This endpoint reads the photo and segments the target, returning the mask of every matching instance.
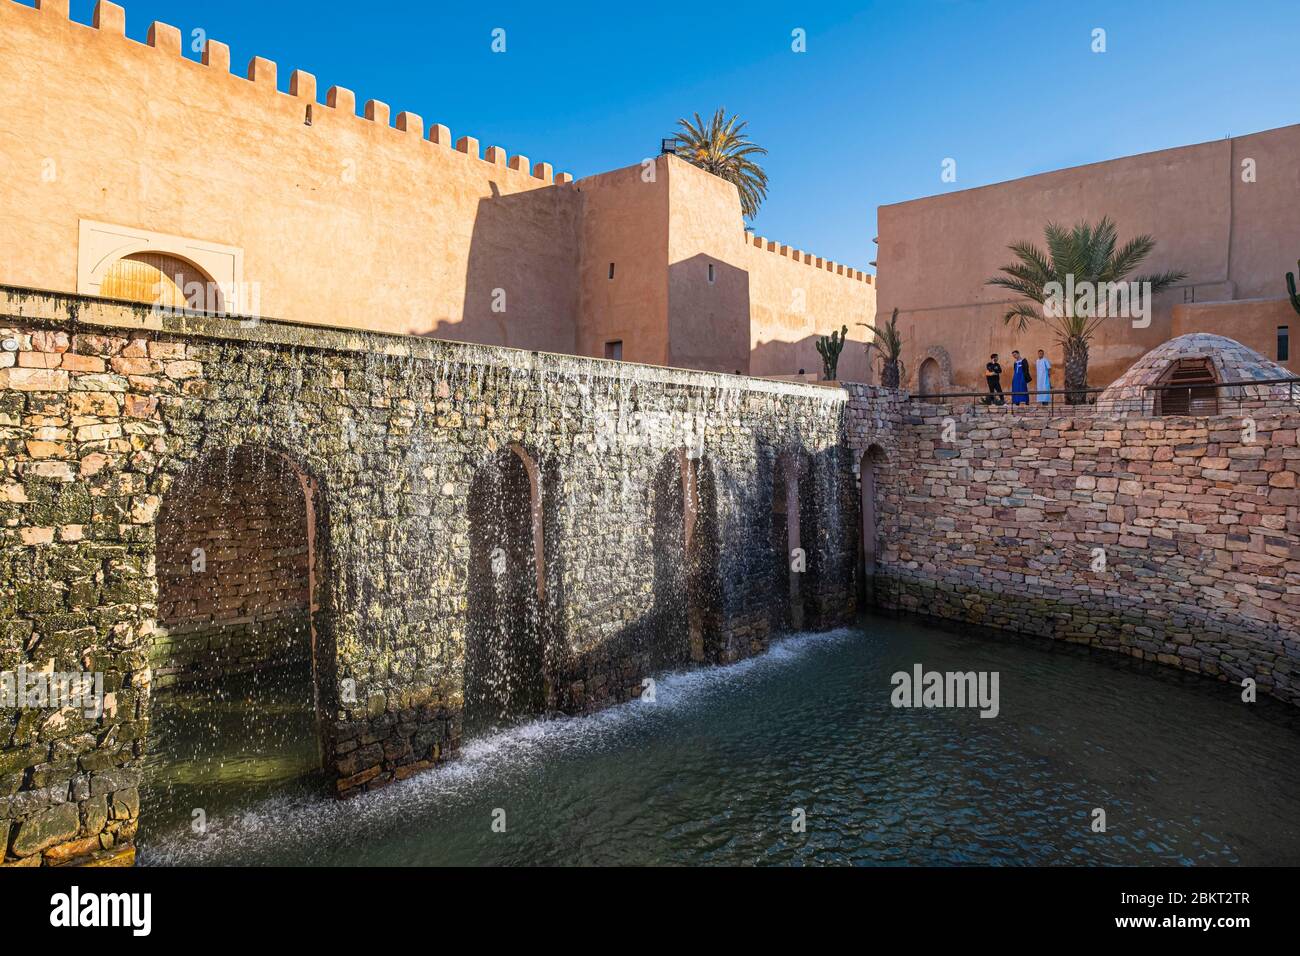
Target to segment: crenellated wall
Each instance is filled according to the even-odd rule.
[[[817,259],[790,273],[791,260],[746,245],[736,187],[673,157],[656,157],[648,179],[641,164],[576,182],[552,167],[374,99],[361,104],[345,86],[319,86],[315,77],[256,56],[242,69],[224,43],[205,37],[201,63],[182,55],[182,33],[173,26],[153,22],[141,43],[127,35],[124,8],[97,0],[92,26],[71,21],[67,3],[46,0],[37,9],[9,0],[0,0],[0,178],[0,284],[98,296],[107,271],[124,256],[152,253],[180,258],[226,286],[232,311],[321,324],[601,357],[607,340],[623,341],[626,359],[707,370],[783,375],[816,370],[814,338],[846,324],[860,340],[874,313],[874,291],[858,273]],[[613,286],[607,276],[610,261],[619,263]]]

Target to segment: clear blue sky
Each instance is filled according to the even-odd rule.
[[[336,84],[423,118],[581,176],[635,163],[654,153],[678,116],[723,105],[749,119],[752,138],[768,148],[769,197],[754,224],[758,233],[864,269],[872,258],[877,205],[1145,151],[1221,138],[1300,122],[1300,5],[1295,0],[1067,2],[1063,0],[932,0],[928,2],[721,4],[625,0],[598,2],[301,2],[297,0],[125,0],[128,35],[141,41],[154,18],[226,42],[240,71],[254,53],[277,61],[282,89],[294,67],[316,74],[321,91]],[[72,0],[72,18],[89,23],[93,0]],[[791,30],[806,30],[807,53],[791,52]],[[941,182],[941,163],[956,159],[957,183]],[[1106,53],[1091,52],[1093,28],[1106,30]],[[506,29],[506,53],[491,52],[491,32]]]

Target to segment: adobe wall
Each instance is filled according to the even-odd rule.
[[[475,491],[517,442],[537,465],[543,558],[546,710],[578,713],[639,695],[642,677],[665,667],[736,660],[762,650],[780,624],[773,616],[773,585],[787,556],[772,549],[774,469],[781,453],[806,457],[817,504],[816,533],[802,543],[816,572],[806,584],[807,624],[818,629],[848,622],[854,610],[856,500],[851,457],[841,446],[847,396],[835,389],[264,321],[250,324],[154,313],[101,300],[8,290],[0,301],[0,337],[18,347],[0,352],[0,430],[4,454],[0,496],[0,641],[0,671],[29,665],[104,672],[110,715],[91,719],[43,710],[0,711],[0,831],[10,864],[53,862],[129,851],[138,816],[138,783],[152,687],[150,657],[162,631],[158,576],[177,572],[175,547],[159,552],[159,517],[199,463],[219,462],[237,447],[283,456],[305,488],[315,665],[327,770],[341,795],[373,789],[445,760],[460,744]],[[664,473],[683,454],[697,462],[696,581],[685,595],[665,556],[681,550]],[[699,611],[700,646],[687,646],[677,623],[686,604]],[[261,540],[296,563],[302,555],[280,528]]]
[[[866,383],[872,380],[865,346],[875,314],[874,278],[850,267],[744,232],[736,187],[671,155],[660,155],[649,162],[579,180],[574,186],[581,199],[582,237],[578,353],[600,358],[606,341],[623,341],[624,360],[761,376],[795,376],[802,367],[807,375],[821,377],[822,363],[816,348],[817,338],[848,325],[850,342],[840,356],[839,379]]]
[[[886,317],[898,306],[912,385],[919,365],[930,349],[942,349],[951,360],[957,390],[983,390],[983,366],[992,351],[1006,357],[1014,347],[1031,358],[1043,347],[1055,364],[1055,387],[1064,384],[1061,350],[1041,323],[1020,334],[1002,323],[1008,295],[984,282],[1013,259],[1007,244],[1024,239],[1043,247],[1043,229],[1048,220],[1066,224],[1109,216],[1117,223],[1120,241],[1149,232],[1158,244],[1139,272],[1184,271],[1188,277],[1159,299],[1149,328],[1140,329],[1123,319],[1104,324],[1091,350],[1089,384],[1103,388],[1150,349],[1174,336],[1173,310],[1182,303],[1285,296],[1285,275],[1300,254],[1300,223],[1290,212],[1300,198],[1300,125],[1250,135],[1145,154],[879,207],[879,312]],[[1197,325],[1180,331],[1207,331],[1246,341],[1232,317],[1211,311],[1194,313]],[[1253,160],[1254,181],[1243,181],[1243,162]],[[1273,358],[1272,340],[1251,346]]]
[[[1210,330],[1231,330],[1230,337],[1281,365],[1295,375],[1300,369],[1300,357],[1296,352],[1297,338],[1300,334],[1300,316],[1291,305],[1289,298],[1257,298],[1222,302],[1177,304],[1172,311],[1171,335],[1175,337],[1192,332]],[[1289,331],[1290,347],[1288,358],[1282,361],[1277,354],[1277,330],[1284,325]]]
[[[1231,681],[1254,677],[1261,689],[1289,702],[1300,702],[1300,454],[1296,439],[1300,413],[1280,408],[1250,410],[1254,440],[1240,415],[1205,418],[1113,418],[911,403],[905,410],[897,468],[890,468],[877,599],[886,606],[940,618],[1081,643]],[[1104,549],[1104,570],[1094,570],[1098,548]]]
[[[260,314],[343,327],[363,319],[378,331],[435,335],[528,349],[574,352],[577,308],[578,200],[571,186],[556,183],[551,167],[468,138],[377,101],[359,105],[350,89],[320,87],[309,73],[280,71],[270,60],[231,64],[225,44],[208,39],[204,65],[182,56],[179,30],[156,23],[149,45],[125,37],[123,9],[104,2],[98,29],[68,20],[68,0],[43,0],[40,11],[6,0],[0,3],[0,86],[7,104],[0,116],[0,251],[0,283],[77,293],[79,220],[88,219],[242,248],[244,281],[260,284]],[[505,290],[505,312],[493,311],[495,289]]]
[[[860,342],[872,317],[873,293],[860,273],[807,255],[807,267],[791,267],[788,250],[765,256],[746,248],[736,188],[669,155],[654,159],[655,178],[645,181],[641,164],[574,182],[551,168],[374,100],[359,105],[348,88],[317,86],[316,77],[258,58],[232,67],[225,44],[208,39],[202,64],[182,56],[179,30],[155,22],[143,43],[126,37],[123,8],[99,0],[96,27],[69,21],[67,0],[46,0],[39,9],[4,0],[0,4],[0,86],[9,104],[0,116],[0,172],[10,187],[0,194],[0,283],[84,295],[89,241],[79,233],[83,222],[170,236],[162,251],[184,258],[194,244],[215,245],[257,306],[249,312],[326,325],[415,334],[527,349],[603,356],[605,341],[622,340],[625,360],[729,372],[753,372],[774,375],[819,370],[814,338],[846,324]],[[136,249],[125,234],[106,240],[99,268]],[[866,378],[859,347],[845,350],[845,370]],[[716,282],[707,280],[707,264],[716,264]]]
[[[644,167],[638,165],[581,179],[574,187],[581,201],[581,247],[579,269],[578,354],[603,358],[605,342],[622,341],[624,361],[661,365],[669,364],[668,293],[668,211],[669,197],[665,158],[655,161],[652,175],[644,175]]]

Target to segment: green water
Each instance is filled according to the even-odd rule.
[[[157,749],[145,798],[140,863],[148,865],[191,864],[1300,864],[1300,723],[1295,709],[1269,701],[1247,706],[1231,686],[1045,642],[968,637],[892,619],[869,618],[861,629],[789,638],[760,658],[733,666],[661,676],[654,702],[635,702],[590,717],[538,722],[467,743],[459,761],[346,803],[328,798],[319,779],[299,776],[316,758],[310,709],[301,698],[262,708],[256,694],[232,695],[210,714],[201,706],[189,712],[203,730],[196,742],[183,716],[154,717],[169,745]],[[973,710],[893,708],[890,675],[918,663],[933,671],[998,671],[1000,714],[984,720]],[[1094,807],[1106,810],[1106,833],[1091,830]],[[195,807],[205,811],[205,833],[190,826]],[[794,832],[795,809],[805,812],[806,830]]]

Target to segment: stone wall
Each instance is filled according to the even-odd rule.
[[[159,634],[154,638],[152,660],[153,686],[157,689],[207,676],[220,676],[310,661],[310,625],[308,619],[308,576],[307,515],[303,490],[291,468],[277,455],[254,455],[247,449],[229,449],[229,453],[189,469],[167,496],[156,523]]]
[[[847,396],[833,389],[262,321],[243,324],[193,316],[165,316],[100,300],[9,291],[0,300],[0,335],[14,350],[0,352],[0,572],[11,585],[0,590],[0,669],[29,665],[103,672],[109,712],[92,720],[41,710],[0,711],[0,819],[8,861],[27,864],[83,857],[97,845],[129,854],[151,687],[150,656],[161,635],[157,568],[174,568],[175,552],[158,553],[157,518],[195,469],[245,447],[282,458],[304,491],[312,637],[326,767],[339,794],[356,793],[408,776],[453,754],[460,741],[475,489],[489,486],[506,453],[530,461],[538,545],[543,711],[580,712],[639,695],[643,677],[659,668],[739,659],[767,647],[773,582],[786,558],[770,548],[774,464],[782,452],[806,455],[827,514],[819,519],[809,611],[818,627],[846,623],[853,610],[855,498],[850,457],[839,451]],[[671,481],[673,461],[688,461],[691,534],[671,523],[688,491]],[[274,541],[298,567],[304,542]],[[686,609],[693,640],[680,640],[680,607]],[[662,560],[675,552],[690,565],[680,574]]]
[[[1300,452],[1297,442],[1300,413],[1284,406],[1210,418],[1116,418],[978,407],[961,409],[917,403],[906,406],[897,467],[889,476],[879,602],[895,609],[1092,645],[1227,680],[1255,679],[1261,689],[1293,703],[1300,700]]]

